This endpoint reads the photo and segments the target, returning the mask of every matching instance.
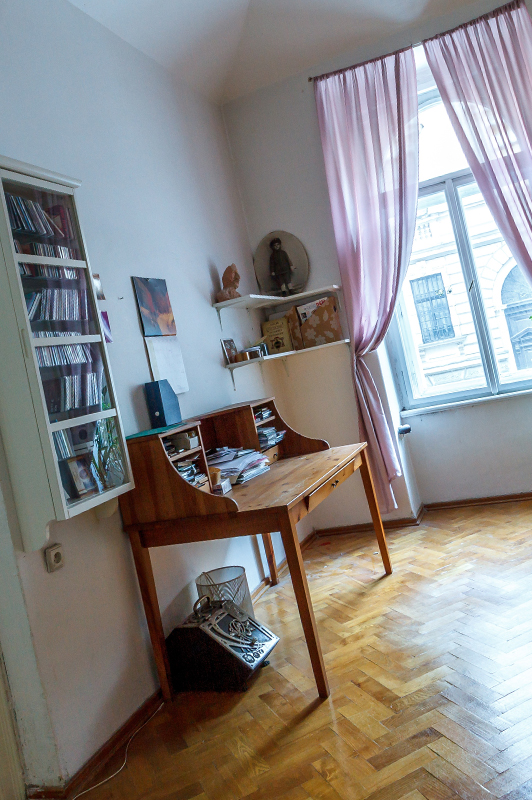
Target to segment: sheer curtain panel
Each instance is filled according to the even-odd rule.
[[[315,79],[315,92],[336,243],[353,353],[353,374],[359,411],[360,436],[368,443],[368,452],[381,510],[385,514],[397,507],[391,482],[402,473],[395,436],[388,423],[377,388],[364,357],[375,350],[383,340],[391,321],[400,287],[408,266],[415,226],[418,183],[418,137],[416,72],[413,51],[409,49],[357,66]]]
[[[484,198],[513,256],[532,281],[532,21],[523,2],[514,2],[474,21],[424,43],[427,60],[460,143]]]

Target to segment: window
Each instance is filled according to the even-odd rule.
[[[398,302],[389,340],[405,408],[420,407],[532,387],[532,288],[514,260],[487,207],[466,162],[438,92],[421,48],[416,48],[418,83],[420,138],[420,186],[416,230],[409,267]]]
[[[422,338],[424,343],[443,340],[454,337],[454,331],[450,316],[449,307],[441,274],[437,273],[426,277],[417,278],[410,281],[412,293],[420,326]]]

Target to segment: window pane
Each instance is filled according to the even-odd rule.
[[[501,383],[510,383],[532,379],[532,287],[516,263],[500,233],[475,182],[457,189],[462,205],[484,304]]]
[[[419,120],[419,178],[420,182],[468,168],[467,162],[453,129],[425,57],[423,46],[414,48],[418,88]]]
[[[417,227],[410,264],[402,292],[400,327],[414,398],[433,397],[487,386],[466,287],[462,272],[448,208],[444,191],[418,198]]]

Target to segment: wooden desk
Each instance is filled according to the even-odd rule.
[[[136,489],[121,497],[121,507],[126,530],[129,534],[161,686],[164,699],[170,699],[173,693],[166,645],[149,551],[152,547],[275,532],[280,530],[319,695],[324,698],[329,695],[329,688],[296,528],[296,524],[328,496],[356,470],[360,470],[386,574],[391,574],[392,570],[380,515],[365,451],[366,443],[329,448],[320,440],[306,440],[320,442],[318,451],[284,458],[272,464],[270,470],[222,497],[209,494],[188,484],[175,470],[159,442],[162,434],[152,434],[129,443]],[[150,483],[149,498],[146,502],[146,490],[140,489],[139,480]]]

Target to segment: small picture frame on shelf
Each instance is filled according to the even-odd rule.
[[[73,480],[74,485],[79,496],[82,497],[98,492],[98,487],[90,466],[90,462],[87,455],[78,456],[68,459],[67,463]]]
[[[221,342],[223,352],[227,364],[235,363],[238,350],[234,340],[232,339],[222,339]]]

